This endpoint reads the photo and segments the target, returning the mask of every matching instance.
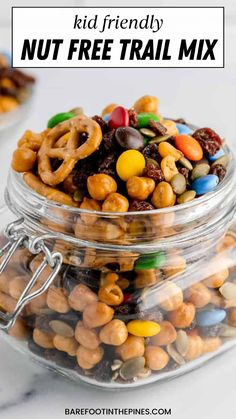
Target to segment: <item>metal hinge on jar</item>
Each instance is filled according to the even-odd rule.
[[[27,249],[34,255],[40,254],[40,253],[44,254],[44,259],[32,276],[20,297],[12,313],[6,313],[0,310],[0,330],[8,331],[14,324],[18,316],[28,302],[45,292],[49,287],[59,272],[63,261],[61,253],[57,252],[51,252],[49,248],[45,245],[43,236],[30,236],[26,234],[22,226],[24,219],[22,218],[9,224],[6,228],[5,235],[9,240],[7,244],[0,250],[0,258],[2,259],[0,265],[0,275],[3,272],[9,263],[15,251],[23,247]],[[47,266],[51,267],[52,271],[42,285],[35,291],[30,293],[37,280]]]

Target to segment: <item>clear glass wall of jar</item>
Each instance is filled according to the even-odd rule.
[[[21,175],[10,171],[5,198],[7,206],[1,209],[2,230],[1,246],[5,246],[6,253],[2,257],[2,261],[12,245],[12,255],[0,277],[0,323],[3,330],[2,336],[17,348],[27,353],[34,359],[74,379],[109,388],[124,388],[136,386],[175,376],[198,366],[236,343],[236,279],[235,274],[236,226],[233,220],[236,196],[235,190],[236,172],[232,155],[226,177],[215,191],[180,206],[145,212],[127,213],[99,213],[67,207],[45,199],[26,186]],[[20,220],[17,226],[14,222],[7,230],[8,238],[3,235],[6,225],[15,220]]]

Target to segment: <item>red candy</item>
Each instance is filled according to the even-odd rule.
[[[128,110],[120,106],[118,106],[111,112],[109,120],[109,128],[116,129],[116,128],[129,126],[129,115]]]

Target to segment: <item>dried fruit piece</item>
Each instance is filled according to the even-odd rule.
[[[152,179],[156,182],[158,183],[165,180],[164,177],[162,170],[153,164],[149,164],[144,168],[143,175],[144,176],[145,176]]]
[[[215,164],[217,165],[212,166],[210,170],[210,174],[212,174],[217,175],[220,181],[222,181],[224,178],[226,174],[226,169],[223,165],[219,164]]]
[[[221,139],[217,133],[211,129],[209,128],[201,128],[194,132],[193,136],[199,143],[205,152],[209,154],[211,156],[215,156],[216,152],[220,150],[222,143]]]
[[[151,128],[154,133],[160,136],[164,136],[167,132],[167,128],[160,123],[151,119],[148,124],[150,128]]]

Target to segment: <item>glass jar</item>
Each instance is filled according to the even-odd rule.
[[[73,379],[108,388],[123,388],[132,387],[179,375],[192,369],[232,346],[236,344],[236,282],[235,278],[236,226],[234,222],[236,173],[234,158],[227,148],[230,158],[226,177],[214,191],[185,204],[173,207],[143,212],[115,213],[93,212],[61,205],[45,198],[28,188],[20,174],[10,171],[5,197],[6,205],[1,211],[1,220],[4,225],[1,236],[0,297],[0,326],[3,336],[15,347],[28,354],[37,361]]]

